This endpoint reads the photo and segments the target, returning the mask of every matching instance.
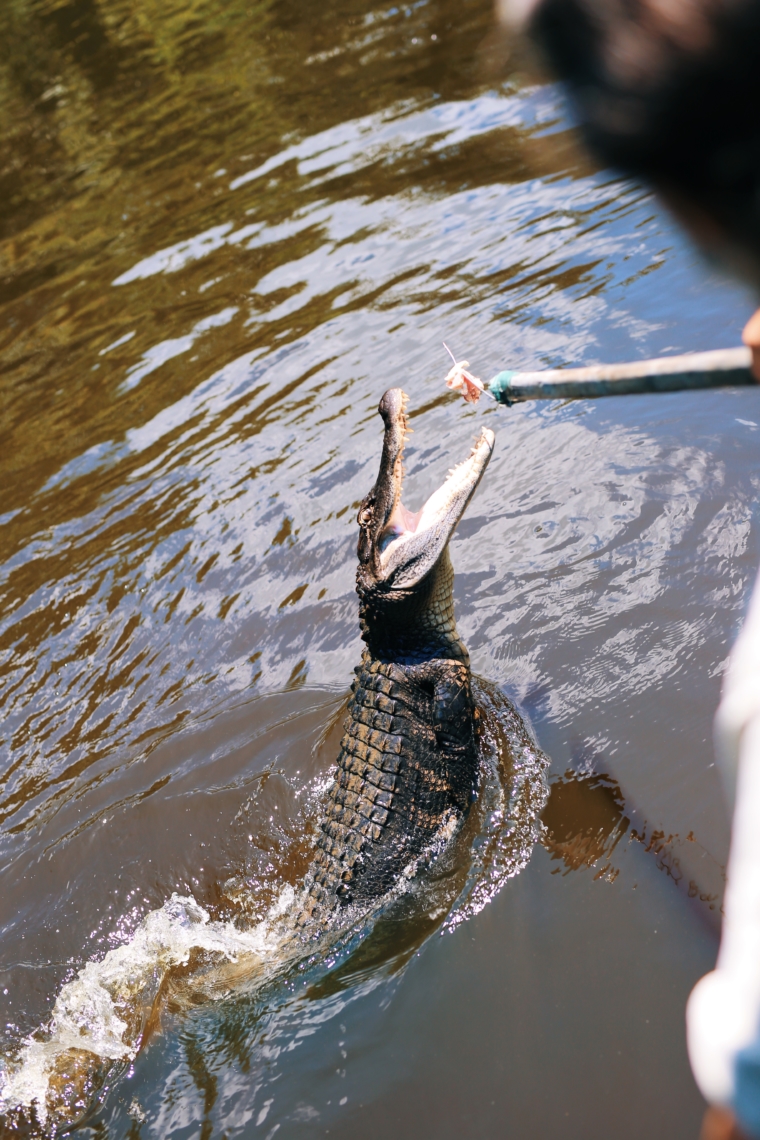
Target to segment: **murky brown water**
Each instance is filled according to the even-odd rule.
[[[490,5],[429,0],[409,5],[193,2],[9,0],[0,11],[1,580],[0,995],[5,1055],[48,1017],[61,986],[178,891],[213,909],[230,878],[255,885],[247,904],[256,914],[305,871],[317,798],[335,750],[335,718],[360,653],[354,591],[355,505],[375,479],[380,436],[375,407],[385,386],[403,384],[415,408],[406,500],[420,500],[465,450],[483,417],[497,433],[497,454],[453,544],[459,624],[477,671],[517,701],[553,762],[544,843],[481,912],[442,934],[441,915],[413,927],[387,921],[361,957],[326,965],[320,982],[270,1003],[245,993],[168,1019],[85,1130],[99,1137],[511,1137],[520,1138],[695,1137],[702,1106],[686,1062],[682,1011],[690,986],[714,961],[728,829],[709,738],[721,673],[760,554],[756,501],[760,392],[728,391],[513,409],[466,408],[442,391],[443,338],[484,377],[502,368],[619,359],[735,344],[753,299],[702,266],[646,192],[597,169],[579,153],[555,88],[487,72]]]

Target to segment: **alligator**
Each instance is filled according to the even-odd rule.
[[[350,904],[367,905],[383,896],[420,857],[443,826],[463,818],[477,792],[479,715],[472,696],[469,654],[456,629],[453,604],[453,573],[448,544],[491,458],[495,434],[484,427],[468,458],[450,471],[446,480],[415,515],[401,504],[408,398],[400,388],[391,388],[382,396],[378,410],[385,424],[379,477],[359,508],[357,589],[361,635],[366,647],[355,673],[337,766],[319,829],[316,852],[308,872],[306,900],[297,919],[298,927],[326,925]]]
[[[454,468],[416,515],[401,503],[407,396],[398,388],[387,390],[378,407],[385,426],[379,475],[359,510],[357,586],[361,635],[366,645],[353,684],[335,775],[328,792],[313,859],[295,910],[282,913],[282,939],[275,951],[226,923],[213,922],[194,899],[175,896],[165,906],[146,915],[134,937],[141,947],[137,958],[130,958],[130,944],[110,951],[102,964],[89,963],[59,994],[47,1033],[28,1040],[1,1091],[0,1106],[12,1128],[34,1115],[56,1133],[84,1119],[124,1065],[134,1057],[170,994],[174,1009],[197,1005],[203,998],[231,992],[241,979],[257,978],[262,987],[286,965],[303,960],[303,947],[329,931],[342,932],[353,904],[365,912],[419,862],[437,838],[451,835],[469,810],[478,789],[480,715],[473,698],[468,651],[457,632],[453,607],[453,571],[447,546],[490,460],[495,435],[484,428],[466,460]],[[527,857],[534,839],[534,822],[545,797],[542,762],[516,713],[511,709],[511,740],[522,761],[519,807],[527,821],[514,830],[516,867]],[[190,946],[202,952],[195,970],[186,966]],[[92,992],[105,1010],[92,1020]]]

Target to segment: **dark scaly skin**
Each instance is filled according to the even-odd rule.
[[[477,715],[471,691],[469,655],[456,630],[453,609],[453,573],[446,540],[431,570],[409,588],[396,588],[379,579],[377,546],[389,510],[387,502],[374,526],[364,527],[360,539],[357,578],[362,636],[367,646],[357,667],[334,781],[331,787],[308,879],[309,891],[298,922],[302,926],[325,919],[349,903],[366,904],[386,894],[403,872],[425,849],[452,813],[463,817],[474,797],[477,784]],[[382,490],[390,425],[386,422],[386,446],[378,482],[360,510],[360,525]]]
[[[333,911],[337,903],[368,902],[386,893],[409,864],[422,853],[452,810],[465,814],[476,790],[477,766],[476,713],[472,697],[469,664],[439,656],[411,665],[380,660],[366,650],[356,673],[334,782],[330,790],[311,871],[313,879],[303,919],[320,910]]]

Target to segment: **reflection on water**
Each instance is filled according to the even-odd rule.
[[[0,7],[0,390],[3,442],[0,452],[0,1002],[7,1049],[48,1018],[58,991],[90,960],[121,944],[175,893],[194,897],[216,918],[260,919],[284,885],[298,886],[309,857],[310,800],[329,773],[333,719],[359,654],[354,578],[355,506],[375,479],[379,434],[376,401],[388,384],[403,384],[424,427],[407,451],[409,501],[425,497],[486,416],[498,439],[488,475],[453,544],[458,622],[477,672],[509,693],[528,714],[554,769],[545,840],[525,869],[468,921],[421,943],[397,975],[368,964],[310,1005],[293,1001],[259,1031],[264,1051],[214,1063],[218,1041],[239,1014],[226,1005],[154,1040],[97,1126],[101,1135],[161,1135],[206,1126],[220,1135],[499,1135],[579,1136],[634,1135],[620,1101],[649,1104],[652,1135],[691,1135],[701,1112],[683,1050],[683,997],[712,961],[727,830],[709,739],[721,672],[757,560],[757,392],[709,392],[562,406],[464,409],[441,389],[445,341],[483,377],[505,367],[615,360],[735,344],[753,300],[700,266],[648,194],[579,156],[558,93],[505,62],[503,78],[488,78],[480,51],[492,21],[487,0],[425,0],[408,6],[341,0],[317,6],[212,0],[15,0]]]

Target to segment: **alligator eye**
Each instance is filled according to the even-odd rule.
[[[360,511],[358,518],[359,523],[362,525],[368,525],[372,518],[372,513],[369,508],[365,508]]]

